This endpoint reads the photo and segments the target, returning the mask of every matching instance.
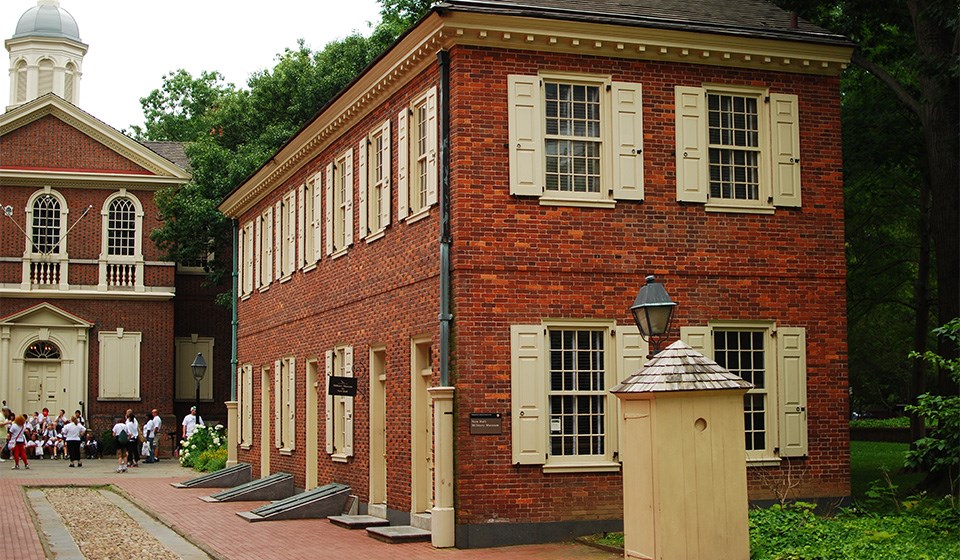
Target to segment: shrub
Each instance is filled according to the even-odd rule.
[[[102,430],[99,440],[101,448],[101,452],[104,457],[108,457],[116,454],[117,449],[116,440],[111,430]]]
[[[225,468],[228,454],[224,447],[219,449],[210,449],[206,450],[199,455],[194,463],[194,469],[200,472],[213,472]]]
[[[204,426],[197,426],[194,432],[187,441],[181,441],[181,450],[179,460],[182,466],[196,468],[198,461],[204,452],[208,450],[216,450],[221,449],[226,450],[226,439],[225,428],[219,424],[212,428]]]

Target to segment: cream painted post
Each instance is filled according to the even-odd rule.
[[[226,401],[225,403],[227,410],[227,428],[228,454],[226,466],[232,466],[238,464],[237,438],[238,420],[237,416],[238,412],[238,401]]]
[[[624,508],[624,557],[633,559],[740,560],[749,558],[748,502],[746,476],[746,455],[743,439],[743,395],[752,386],[678,341],[646,364],[644,368],[611,390],[620,400],[620,426]]]
[[[15,386],[11,376],[12,370],[11,365],[12,363],[10,354],[11,332],[11,328],[8,324],[0,327],[0,386],[7,396],[16,394],[14,391]]]
[[[453,547],[455,543],[455,519],[453,482],[454,478],[453,451],[454,439],[453,400],[455,387],[434,387],[427,389],[433,401],[434,419],[434,449],[435,461],[434,484],[434,505],[431,511],[431,542],[434,547]]]

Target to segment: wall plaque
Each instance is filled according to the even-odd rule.
[[[329,378],[328,391],[328,395],[335,396],[344,396],[355,397],[357,392],[357,378],[337,376],[332,376]]]
[[[470,435],[497,435],[502,434],[502,413],[470,413]]]

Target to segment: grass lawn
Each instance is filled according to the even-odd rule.
[[[899,487],[899,493],[903,496],[908,495],[911,491],[923,478],[923,474],[917,473],[901,473],[904,455],[909,448],[909,444],[901,443],[851,441],[851,491],[853,500],[862,499],[874,481],[884,480],[883,471],[888,472],[892,482]]]

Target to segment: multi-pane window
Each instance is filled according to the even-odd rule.
[[[123,197],[119,197],[111,202],[108,214],[108,240],[107,247],[109,256],[135,256],[136,246],[136,208],[130,199]]]
[[[770,398],[768,386],[767,365],[765,357],[764,331],[736,330],[717,330],[713,332],[714,359],[717,363],[743,379],[753,384],[754,388],[744,395],[744,412],[745,442],[747,451],[762,451],[769,449],[768,434],[769,430],[768,419]]]
[[[428,166],[428,113],[427,100],[424,99],[413,107],[411,129],[412,134],[411,143],[411,161],[412,167],[410,197],[410,210],[414,213],[427,206]]]
[[[43,194],[35,199],[33,206],[32,221],[32,253],[48,254],[58,252],[61,233],[61,208],[59,200],[50,194]]]
[[[346,246],[345,238],[347,215],[349,199],[348,193],[347,172],[347,164],[345,156],[336,161],[334,168],[334,196],[333,207],[334,211],[333,230],[333,241],[334,251],[342,249]]]
[[[387,184],[389,180],[390,167],[389,156],[389,138],[382,128],[371,136],[370,143],[371,148],[369,166],[369,193],[367,201],[368,225],[369,232],[376,232],[382,230],[386,224],[386,217],[383,212],[384,206],[384,198],[388,195]]]
[[[708,93],[707,98],[708,140],[709,146],[709,193],[711,198],[729,200],[760,200],[760,146],[758,97],[720,93]]]
[[[345,396],[333,396],[328,389],[325,405],[326,415],[325,437],[327,453],[331,455],[334,462],[346,462],[353,453],[353,398]],[[339,346],[326,352],[326,375],[328,387],[334,378],[353,378],[353,348],[349,346]]]
[[[605,330],[591,330],[555,329],[549,331],[549,385],[548,389],[549,411],[549,453],[554,456],[604,455],[606,446],[605,413],[606,394],[605,379],[606,373],[604,351]]]
[[[61,359],[61,354],[59,348],[53,343],[47,340],[42,340],[33,343],[27,348],[24,354],[24,359],[45,359],[56,360]]]
[[[601,95],[600,86],[549,82],[544,83],[546,175],[545,190],[572,193],[600,193],[601,143]]]

